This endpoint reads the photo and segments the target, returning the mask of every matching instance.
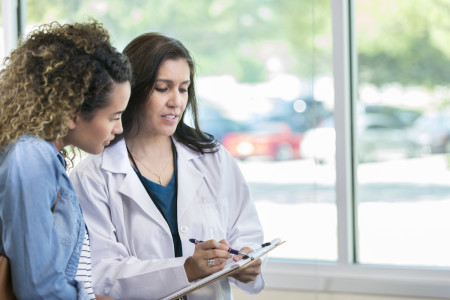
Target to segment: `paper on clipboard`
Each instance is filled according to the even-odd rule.
[[[278,239],[273,239],[268,245],[259,248],[248,254],[248,259],[242,259],[237,262],[232,261],[225,266],[222,270],[196,281],[190,285],[184,288],[161,299],[162,300],[174,300],[179,298],[190,293],[207,285],[225,277],[231,275],[239,270],[243,269],[250,265],[258,259],[285,242]]]

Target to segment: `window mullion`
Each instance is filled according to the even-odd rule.
[[[335,101],[334,114],[336,137],[336,193],[338,240],[338,263],[345,265],[353,263],[355,259],[353,188],[353,177],[352,146],[351,123],[352,116],[351,112],[353,91],[352,84],[352,42],[350,14],[350,9],[351,3],[347,0],[334,0],[332,4],[333,30],[333,62],[334,84]]]
[[[18,20],[22,19],[26,12],[18,7],[20,7],[19,2],[22,0],[2,0],[1,4],[2,6],[2,20],[4,36],[3,38],[4,46],[4,52],[5,56],[8,56],[11,50],[15,48],[17,44],[19,33],[19,28]]]

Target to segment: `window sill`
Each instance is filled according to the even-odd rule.
[[[265,267],[264,274],[267,288],[323,292],[328,292],[366,294],[410,297],[449,298],[450,294],[450,269],[438,268],[433,269],[386,266],[354,265],[341,265],[333,263],[291,261],[270,259]]]

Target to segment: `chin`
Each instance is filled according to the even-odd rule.
[[[165,135],[168,136],[172,136],[174,133],[175,135],[176,129],[177,128],[166,131]]]
[[[85,152],[88,152],[92,154],[99,154],[104,150],[104,146],[94,149],[88,149],[90,150]]]
[[[98,154],[102,153],[105,148],[104,147],[100,147],[102,148],[97,151],[92,154]]]

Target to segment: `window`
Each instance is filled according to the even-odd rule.
[[[80,21],[92,16],[102,22],[111,33],[118,49],[122,49],[133,37],[148,31],[158,31],[179,39],[191,50],[198,65],[197,90],[201,100],[200,122],[203,129],[214,134],[237,159],[252,191],[268,239],[280,236],[288,242],[273,253],[264,273],[269,287],[332,292],[348,292],[419,297],[449,297],[450,287],[445,279],[450,277],[449,241],[450,221],[446,216],[450,207],[449,147],[448,137],[450,92],[449,83],[449,0],[420,0],[412,3],[405,0],[326,0],[176,1],[68,0],[37,1],[26,0],[26,31],[41,23],[56,20],[63,22]]]
[[[134,37],[148,31],[158,31],[181,40],[192,53],[198,65],[197,90],[200,101],[200,125],[203,130],[216,136],[238,161],[251,189],[264,227],[267,241],[280,236],[289,241],[290,247],[281,247],[274,255],[289,259],[315,259],[333,261],[337,260],[336,211],[334,185],[334,160],[328,152],[324,158],[315,154],[321,148],[320,137],[312,136],[307,146],[302,147],[306,135],[313,135],[314,128],[331,117],[333,112],[333,103],[331,29],[330,0],[287,1],[265,1],[257,0],[241,2],[218,1],[172,2],[151,1],[125,2],[120,0],[82,1],[54,1],[46,3],[34,0],[27,0],[28,31],[35,25],[53,20],[66,21],[85,21],[87,16],[96,17],[110,31],[118,49],[122,49]]]
[[[439,22],[450,9],[450,1],[417,1],[414,5],[404,0],[389,1],[355,0],[355,26],[358,62],[358,99],[355,110],[357,127],[356,136],[358,166],[357,171],[357,245],[358,263],[415,266],[431,266],[450,267],[450,240],[450,219],[446,216],[450,209],[450,103],[450,91],[448,79],[450,75],[450,52],[445,41],[450,41],[449,22]]]
[[[4,38],[4,33],[3,16],[3,9],[1,1],[0,4],[0,40],[2,41],[6,40]],[[0,48],[0,58],[2,62],[5,55],[5,46],[1,47]],[[3,44],[4,46],[4,43]]]
[[[6,55],[7,49],[5,31],[5,25],[4,14],[6,14],[5,8],[4,7],[3,2],[0,2],[0,40],[2,41],[2,45],[0,48],[0,58],[3,63],[3,60]]]

